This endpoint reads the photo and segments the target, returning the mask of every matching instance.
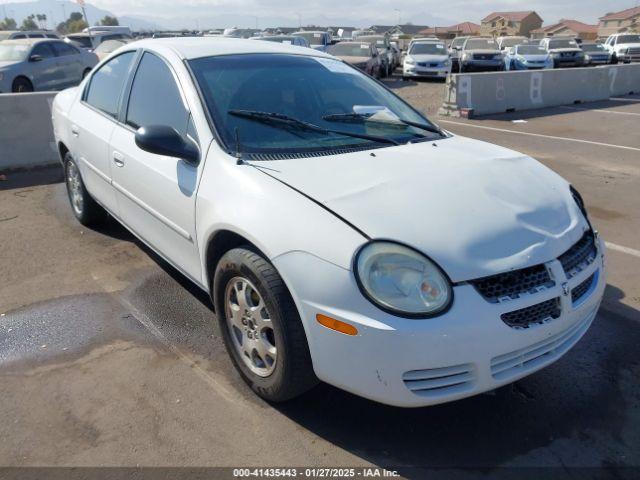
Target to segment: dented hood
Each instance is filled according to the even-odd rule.
[[[374,239],[391,239],[411,246],[423,252],[437,262],[455,282],[478,278],[505,271],[546,262],[558,256],[579,240],[586,226],[586,222],[572,198],[568,183],[548,168],[531,158],[504,148],[462,137],[453,137],[436,141],[333,156],[274,161],[268,163],[268,173],[319,202]]]

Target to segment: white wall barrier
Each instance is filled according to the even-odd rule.
[[[17,168],[28,168],[58,163],[58,156],[54,140],[51,122],[51,105],[56,92],[39,92],[37,93],[13,94],[0,94],[0,172]]]
[[[630,64],[566,69],[556,69],[532,71],[516,71],[450,75],[445,86],[445,96],[440,115],[459,116],[465,110],[472,110],[475,116],[572,104],[577,103],[605,100],[612,96],[627,95],[633,93],[640,93],[640,64]]]

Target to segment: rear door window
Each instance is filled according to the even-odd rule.
[[[85,100],[88,104],[105,113],[115,118],[118,116],[119,102],[121,95],[129,73],[130,68],[137,52],[126,52],[112,59],[93,74],[87,91],[85,95]]]
[[[43,58],[43,59],[47,59],[55,57],[55,53],[48,42],[40,43],[34,46],[33,51],[32,49],[31,55],[37,55]]]

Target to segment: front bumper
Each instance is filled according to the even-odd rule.
[[[421,77],[444,78],[451,73],[451,64],[446,66],[439,64],[441,65],[432,66],[428,64],[424,66],[418,64],[414,65],[409,65],[405,64],[403,67],[403,77]]]
[[[617,58],[619,62],[640,62],[640,53],[636,53],[630,54],[626,53],[628,54],[619,54],[618,53]]]
[[[382,312],[365,299],[358,289],[352,272],[303,252],[291,252],[272,260],[290,288],[304,325],[316,375],[323,381],[363,397],[393,406],[418,407],[447,402],[489,391],[524,377],[554,362],[575,345],[589,327],[596,315],[605,287],[603,245],[599,239],[597,258],[590,266],[568,281],[557,259],[546,264],[557,281],[555,287],[529,296],[498,304],[488,303],[469,283],[454,287],[454,301],[450,310],[442,316],[423,320],[404,319]],[[511,328],[500,319],[501,314],[530,306],[558,297],[563,311],[559,318],[524,329]],[[318,312],[348,323],[359,329],[357,336],[348,336],[323,327],[315,319]],[[576,305],[564,292],[581,284],[592,275],[595,281]]]

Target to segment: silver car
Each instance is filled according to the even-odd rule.
[[[0,42],[0,93],[61,90],[78,84],[98,62],[98,58],[95,54],[83,51],[61,40],[47,39],[26,39],[22,40],[9,40]]]

